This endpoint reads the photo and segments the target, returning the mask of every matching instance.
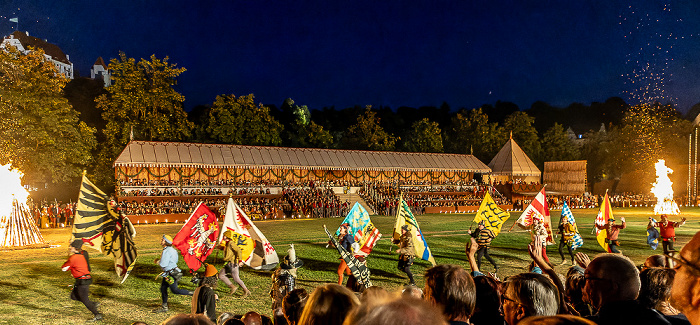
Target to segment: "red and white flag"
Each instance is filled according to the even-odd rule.
[[[227,205],[221,232],[219,236],[219,242],[223,239],[223,235],[227,230],[231,230],[237,233],[250,238],[255,244],[254,248],[249,256],[242,256],[241,258],[245,264],[255,269],[269,269],[274,268],[279,261],[279,258],[274,248],[268,240],[252,222],[241,208],[236,204],[232,198],[229,198]]]
[[[551,220],[545,192],[545,187],[543,186],[541,190],[527,208],[523,212],[516,222],[519,226],[526,229],[531,228],[535,219],[542,221],[547,231],[547,245],[554,244],[552,233]]]
[[[203,202],[198,205],[185,224],[177,234],[173,240],[173,246],[181,252],[185,261],[190,269],[194,271],[198,270],[201,266],[202,262],[210,255],[216,243],[219,232],[219,226],[215,215]]]

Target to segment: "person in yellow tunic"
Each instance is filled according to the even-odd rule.
[[[231,282],[227,275],[228,272],[235,282],[244,290],[244,295],[240,298],[246,298],[251,293],[241,279],[239,273],[239,266],[243,264],[241,257],[242,253],[236,242],[225,236],[224,237],[225,244],[224,249],[224,260],[226,263],[222,269],[220,270],[218,275],[220,280],[221,280],[231,289],[230,294],[234,294],[238,287]]]
[[[567,217],[562,216],[558,231],[559,234],[561,235],[558,250],[562,260],[561,265],[568,263],[563,252],[563,247],[566,246],[568,250],[573,265],[575,265],[574,261],[575,259],[574,249],[572,247],[576,233],[576,226],[570,223]]]
[[[415,250],[414,249],[410,231],[407,224],[401,227],[401,236],[398,240],[399,249],[396,252],[399,254],[398,269],[406,273],[409,279],[410,283],[409,285],[416,285],[412,274],[410,268],[413,263],[415,254]]]

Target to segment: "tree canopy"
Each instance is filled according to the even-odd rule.
[[[351,125],[344,134],[341,140],[341,147],[345,149],[371,150],[384,151],[390,151],[395,150],[395,145],[398,138],[386,132],[380,124],[380,119],[376,116],[377,112],[372,110],[371,106],[367,106],[363,114],[358,116],[356,124]]]
[[[282,124],[273,118],[269,111],[269,109],[261,104],[255,104],[255,99],[253,94],[237,97],[232,94],[230,95],[218,95],[210,111],[207,131],[212,139],[220,143],[250,145],[269,145],[276,146],[282,143],[281,135],[283,130]]]
[[[0,164],[10,164],[24,173],[24,183],[39,182],[51,183],[66,182],[71,178],[79,176],[81,172],[91,161],[91,150],[95,145],[94,129],[79,120],[79,115],[63,96],[63,90],[67,82],[66,78],[58,72],[54,64],[45,59],[44,52],[40,49],[32,49],[27,54],[23,54],[11,45],[0,51]]]

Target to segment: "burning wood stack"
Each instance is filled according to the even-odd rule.
[[[13,246],[11,247],[22,246],[26,246],[40,244],[45,244],[45,241],[32,217],[26,207],[15,199],[12,203],[12,209],[10,215],[0,217],[0,247]]]
[[[668,175],[674,172],[665,165],[665,160],[660,159],[655,165],[657,178],[656,182],[652,184],[651,192],[657,197],[657,202],[654,208],[654,215],[660,215],[664,214],[669,215],[677,215],[681,213],[677,204],[673,199],[674,192],[672,187],[672,183]]]

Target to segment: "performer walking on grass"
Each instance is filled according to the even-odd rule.
[[[231,282],[227,275],[228,272],[233,279],[244,291],[244,293],[241,299],[245,298],[250,295],[250,292],[240,277],[240,266],[244,263],[241,259],[242,252],[239,246],[232,240],[228,237],[224,235],[223,240],[225,242],[224,253],[224,260],[226,263],[223,268],[219,271],[218,276],[230,289],[230,294],[233,295],[238,287]]]
[[[168,289],[175,294],[184,295],[193,295],[192,291],[185,290],[178,287],[178,283],[182,276],[182,271],[178,268],[177,263],[179,259],[179,255],[176,249],[172,247],[173,240],[171,236],[167,235],[163,235],[161,239],[161,244],[163,248],[162,254],[160,259],[156,259],[154,262],[160,266],[163,272],[158,276],[162,277],[161,287],[160,287],[162,302],[162,306],[153,312],[159,313],[168,312]]]
[[[348,233],[348,227],[345,223],[340,226],[340,233],[338,239],[339,244],[348,252],[352,252],[352,246],[355,242],[353,235]],[[346,263],[344,259],[340,258],[340,264],[337,271],[338,275],[338,284],[341,285],[343,284],[343,278],[344,278],[343,274],[351,275],[351,272]]]
[[[399,254],[398,267],[399,270],[407,274],[411,285],[416,285],[412,274],[410,268],[412,266],[414,259],[415,251],[409,229],[409,225],[406,224],[401,227],[401,235],[399,241],[394,243],[399,245],[399,248],[396,252]]]
[[[663,250],[664,254],[668,254],[674,251],[673,244],[675,240],[675,229],[685,224],[687,218],[682,217],[680,222],[670,222],[667,215],[663,214],[660,218],[661,218],[661,222],[653,222],[651,217],[649,218],[651,226],[659,227],[659,234],[662,239]]]
[[[558,228],[560,236],[561,234],[558,250],[560,255],[562,259],[561,266],[567,263],[566,259],[563,252],[563,247],[566,246],[572,261],[572,265],[576,265],[574,264],[575,256],[573,251],[575,250],[572,248],[574,241],[574,237],[576,234],[576,230],[575,226],[571,224],[566,216],[562,215],[559,227]]]
[[[490,257],[489,253],[490,243],[495,237],[494,233],[490,229],[486,228],[484,223],[485,222],[481,221],[474,232],[468,231],[469,234],[475,239],[478,246],[476,253],[477,257],[476,261],[480,270],[481,268],[481,260],[484,256],[494,267],[496,272],[498,271],[498,267],[495,261]]]
[[[614,218],[609,218],[607,223],[601,226],[597,224],[595,226],[599,229],[605,229],[607,232],[606,242],[608,243],[609,247],[609,251],[612,253],[622,253],[618,250],[619,244],[618,238],[620,230],[626,228],[625,218],[621,217],[620,219],[622,223],[621,225],[616,225]]]
[[[62,265],[62,271],[66,271],[70,270],[72,275],[75,279],[75,283],[71,292],[70,297],[73,300],[77,300],[82,302],[88,310],[92,312],[94,316],[93,321],[101,320],[104,316],[97,310],[97,304],[89,300],[89,287],[92,282],[92,278],[90,272],[89,256],[87,252],[82,250],[83,240],[81,239],[75,239],[70,245],[69,249],[70,253],[68,260]]]

